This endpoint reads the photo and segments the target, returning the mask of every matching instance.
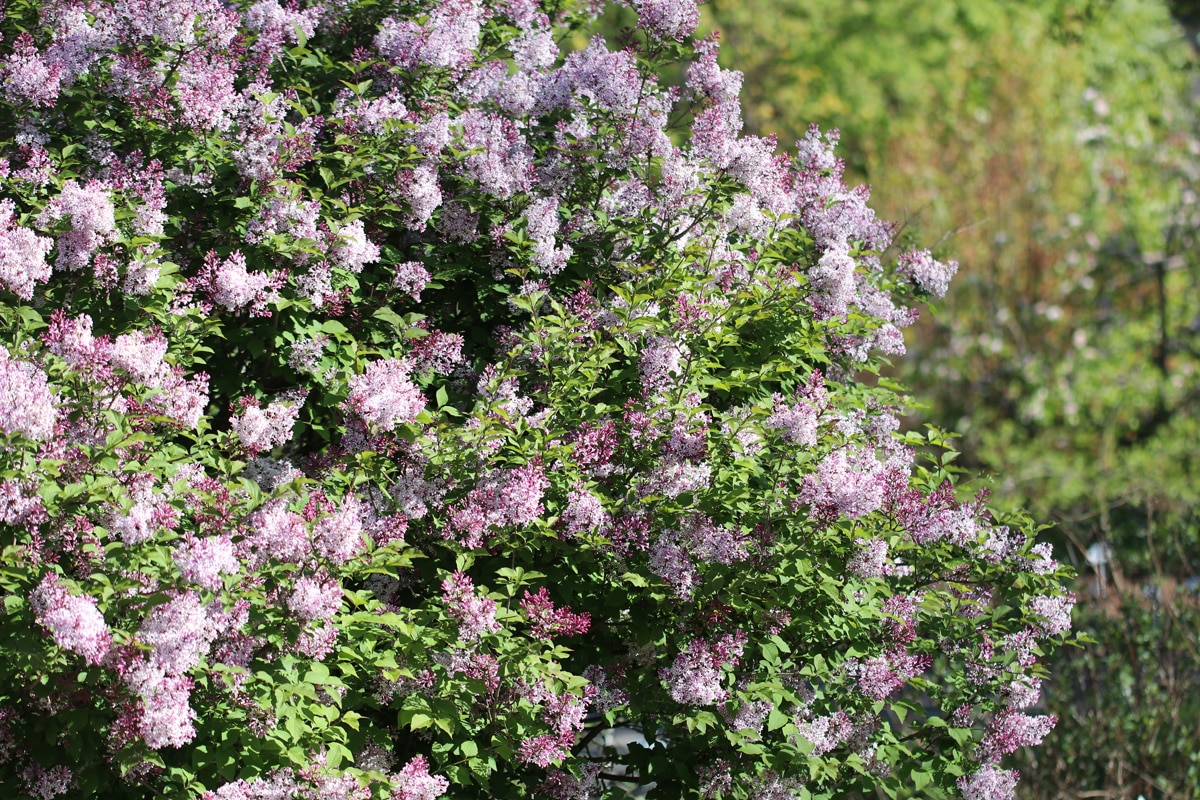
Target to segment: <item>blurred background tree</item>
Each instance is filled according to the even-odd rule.
[[[1200,563],[1200,372],[1200,153],[1194,45],[1200,28],[1200,3],[1181,0],[716,0],[705,7],[705,27],[720,30],[723,63],[744,71],[746,116],[755,133],[774,133],[787,148],[813,123],[840,130],[849,173],[873,187],[873,204],[884,218],[904,221],[906,241],[962,263],[942,310],[908,335],[909,356],[897,362],[898,373],[920,398],[934,398],[921,420],[961,431],[972,469],[997,475],[993,501],[1053,522],[1052,540],[1080,574],[1077,626],[1098,640],[1091,648],[1061,658],[1044,703],[1064,720],[1045,750],[1027,756],[1022,792],[1028,798],[1200,798],[1200,613],[1195,602]]]

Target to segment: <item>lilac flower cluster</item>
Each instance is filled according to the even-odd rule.
[[[729,698],[729,692],[724,688],[725,666],[736,667],[741,655],[744,639],[735,635],[724,634],[711,644],[703,638],[692,639],[676,657],[671,666],[659,670],[659,678],[667,684],[668,691],[673,700],[681,704],[705,706],[720,703]]]
[[[48,572],[30,598],[30,602],[38,621],[51,635],[58,646],[82,656],[88,664],[98,664],[105,658],[112,644],[112,636],[102,614],[98,609],[96,600],[88,596],[71,594],[55,574]]]
[[[22,435],[33,440],[45,439],[54,431],[57,415],[54,400],[49,389],[46,375],[34,365],[28,362],[12,360],[8,350],[0,346],[0,431],[10,435]]]
[[[22,298],[28,300],[32,298],[35,285],[50,279],[51,271],[46,259],[54,244],[52,239],[38,235],[32,231],[17,224],[15,217],[15,205],[11,199],[0,199],[0,286]]]
[[[459,621],[458,635],[460,640],[467,643],[474,642],[487,633],[493,633],[501,629],[495,617],[497,604],[489,598],[476,595],[473,583],[469,577],[461,572],[456,572],[442,582],[443,599],[450,614]]]
[[[350,379],[350,392],[346,401],[348,407],[368,424],[385,431],[393,430],[397,425],[415,422],[425,405],[425,399],[418,388],[410,379],[412,368],[410,362],[404,359],[387,359],[372,362],[363,374]]]

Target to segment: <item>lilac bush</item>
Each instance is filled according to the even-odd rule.
[[[741,131],[740,75],[718,67],[716,40],[693,41],[696,7],[673,0],[634,3],[641,23],[622,47],[585,34],[599,7],[532,0],[435,2],[146,0],[12,2],[0,30],[0,325],[1,545],[0,786],[19,796],[249,798],[623,797],[641,785],[662,798],[842,797],[857,791],[960,793],[970,800],[1010,797],[1016,777],[1000,760],[1045,736],[1055,720],[1036,713],[1044,656],[1069,633],[1070,605],[1057,567],[1025,517],[1000,518],[955,483],[954,453],[943,433],[899,433],[903,397],[877,374],[926,296],[942,294],[954,269],[921,252],[891,256],[892,231],[842,179],[834,135],[811,130],[791,156]],[[609,728],[640,730],[641,745],[603,745]],[[679,87],[656,78],[681,63]]]

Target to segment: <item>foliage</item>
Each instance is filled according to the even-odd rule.
[[[613,51],[600,37],[564,56],[555,41],[589,25],[587,9],[550,3],[222,3],[215,0],[13,3],[4,6],[0,122],[0,319],[8,338],[0,351],[3,641],[0,662],[0,786],[21,796],[262,798],[619,797],[648,784],[659,797],[839,797],[870,791],[1003,797],[1016,779],[1000,760],[1045,735],[1055,720],[1031,714],[1046,655],[1069,631],[1071,601],[1029,518],[987,511],[982,497],[955,496],[955,453],[941,432],[897,434],[902,397],[878,371],[913,315],[905,305],[943,292],[953,269],[921,251],[884,261],[893,233],[843,181],[831,138],[809,131],[793,159],[777,156],[772,141],[740,136],[739,79],[717,66],[714,42],[693,42],[694,5],[642,2],[631,49]],[[609,728],[640,731],[640,745],[602,746]],[[680,87],[660,86],[653,75],[673,62],[687,78]]]

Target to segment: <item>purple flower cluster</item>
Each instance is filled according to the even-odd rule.
[[[500,626],[495,618],[496,604],[492,599],[476,595],[473,583],[469,577],[461,572],[456,572],[442,582],[443,600],[451,616],[459,621],[458,637],[462,641],[468,643],[477,641],[481,636],[500,630]]]
[[[11,199],[0,200],[0,286],[22,298],[28,300],[32,298],[35,285],[50,279],[51,271],[46,259],[54,244],[52,239],[38,235],[32,231],[17,224],[15,220],[15,205]]]
[[[30,602],[38,622],[49,632],[58,646],[82,656],[88,664],[99,664],[106,656],[112,644],[112,636],[103,616],[97,607],[96,600],[88,596],[71,594],[54,573],[48,573],[30,597]]]
[[[658,671],[660,679],[666,683],[670,695],[676,702],[687,705],[709,706],[724,702],[729,696],[729,692],[724,688],[725,666],[735,667],[740,659],[744,639],[725,633],[712,644],[701,638],[692,639],[671,665]]]
[[[351,378],[349,394],[346,401],[348,407],[368,424],[380,430],[391,431],[398,425],[415,422],[425,405],[425,398],[410,378],[412,367],[410,362],[404,359],[385,359],[372,362],[363,374]]]
[[[33,440],[47,439],[54,430],[57,417],[54,400],[49,389],[46,375],[32,363],[12,360],[7,349],[0,347],[0,432],[10,435],[22,435]]]

